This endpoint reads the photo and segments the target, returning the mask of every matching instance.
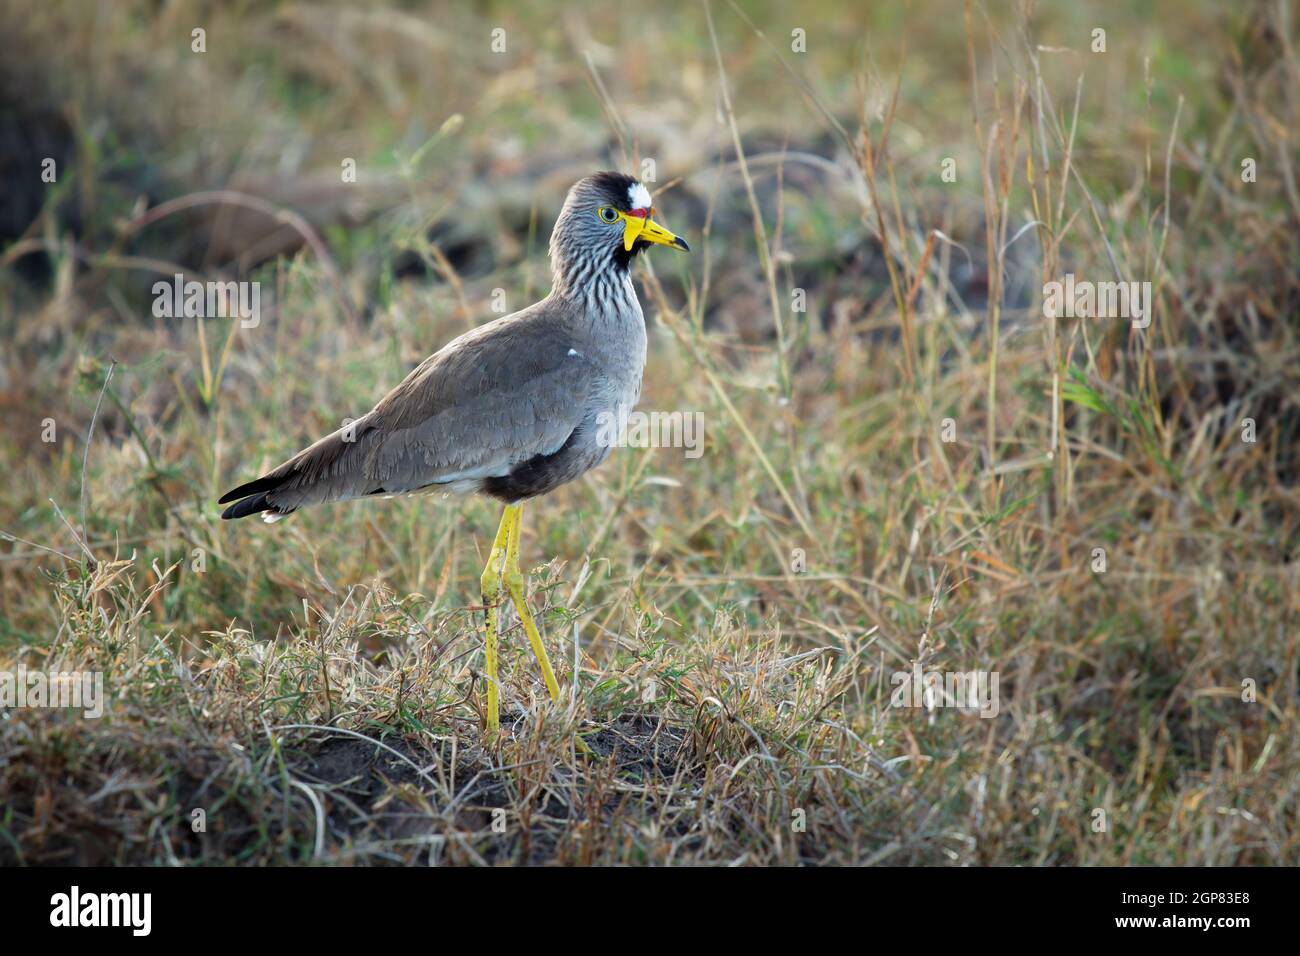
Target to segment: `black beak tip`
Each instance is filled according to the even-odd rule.
[[[682,237],[675,237],[674,242],[675,247],[687,252],[691,251],[688,243]]]

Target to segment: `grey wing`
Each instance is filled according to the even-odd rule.
[[[311,504],[382,494],[403,494],[443,484],[460,490],[488,478],[505,475],[514,467],[538,455],[550,455],[562,446],[582,421],[600,371],[570,343],[560,326],[527,310],[468,332],[426,360],[361,419],[313,444],[265,476],[234,489],[219,500],[236,502],[221,515],[230,519],[260,512],[284,514]]]
[[[598,371],[554,329],[504,321],[500,326],[483,326],[433,357],[376,406],[374,413],[382,423],[383,436],[367,464],[368,476],[410,491],[430,484],[503,475],[514,466],[537,455],[549,455],[561,447],[581,421]]]

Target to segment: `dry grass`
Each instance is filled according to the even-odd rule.
[[[1285,2],[1231,12],[1195,3],[1101,18],[1076,7],[855,12],[826,2],[801,25],[775,6],[714,4],[631,25],[614,10],[504,21],[513,53],[494,60],[483,15],[295,5],[260,11],[172,3],[158,20],[103,6],[92,23],[48,2],[16,11],[29,61],[0,77],[9,102],[39,75],[43,96],[22,96],[32,155],[60,155],[59,187],[14,192],[27,217],[0,236],[1,528],[12,542],[0,559],[0,663],[104,673],[112,704],[102,720],[33,709],[0,712],[0,859],[20,862],[1294,864],[1300,808],[1297,664],[1297,245],[1295,21]],[[306,512],[276,526],[218,521],[215,497],[365,408],[433,347],[486,317],[496,288],[515,309],[545,292],[545,233],[568,184],[587,170],[657,161],[656,205],[698,251],[691,260],[653,259],[641,275],[652,345],[642,407],[705,413],[705,455],[631,449],[524,513],[531,596],[569,700],[552,708],[517,626],[504,639],[505,740],[482,747],[478,575],[496,515],[484,501],[371,501]],[[170,272],[256,277],[274,296],[259,328],[152,319],[148,286]],[[1041,285],[1066,274],[1152,281],[1153,324],[1042,318]],[[891,706],[891,675],[913,668],[1000,673],[999,716]],[[189,55],[188,32],[206,22],[209,53]],[[342,156],[358,159],[360,183],[338,183]],[[199,195],[219,189],[255,197],[237,207]],[[792,27],[809,29],[809,53],[788,52]],[[1108,53],[1087,51],[1096,25],[1108,27]],[[257,211],[261,203],[298,213],[289,224]],[[1241,158],[1258,160],[1258,182],[1241,182]]]

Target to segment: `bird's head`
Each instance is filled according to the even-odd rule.
[[[563,277],[576,270],[583,272],[612,268],[626,269],[634,256],[653,245],[663,245],[689,252],[687,242],[653,220],[654,210],[650,194],[645,185],[633,177],[622,173],[607,171],[597,173],[580,180],[570,190],[551,237],[550,252],[557,277]]]

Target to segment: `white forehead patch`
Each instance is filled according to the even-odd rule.
[[[629,186],[628,195],[631,209],[650,209],[652,204],[650,193],[642,183],[638,182],[634,182]]]

